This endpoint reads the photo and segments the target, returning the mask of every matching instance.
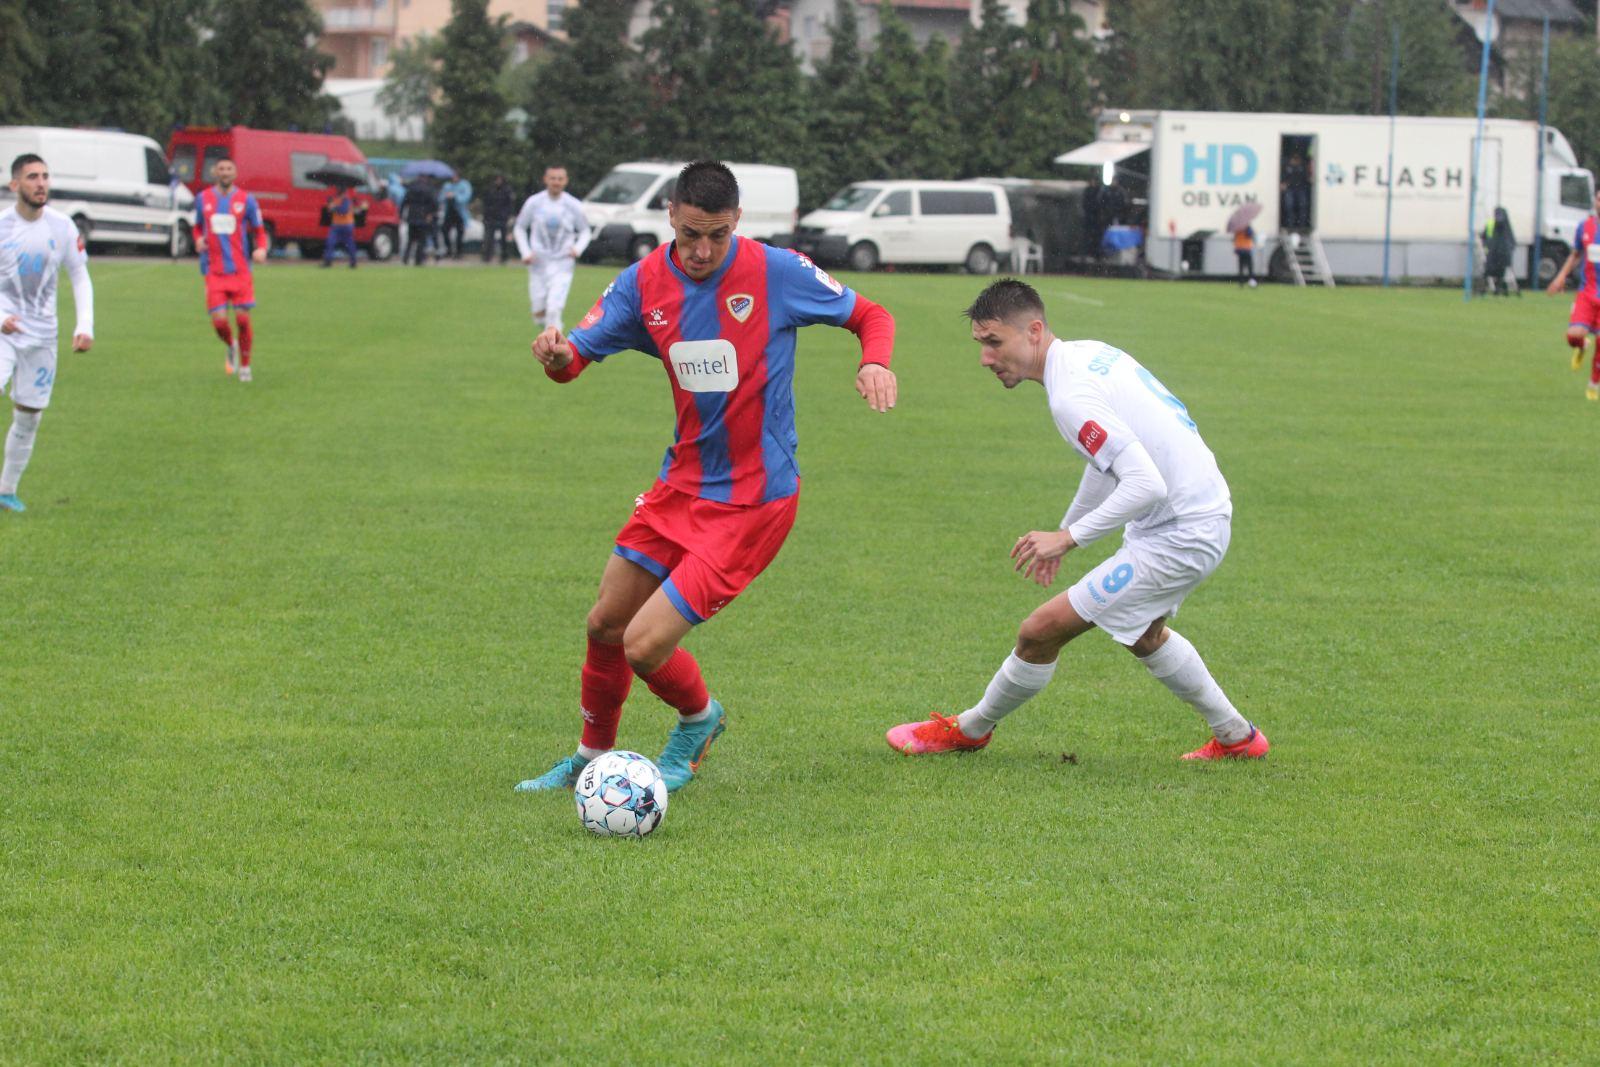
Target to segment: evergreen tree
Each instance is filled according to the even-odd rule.
[[[1030,0],[1020,46],[1008,53],[1008,62],[1016,73],[1006,81],[1016,86],[1016,94],[1001,105],[1013,115],[1013,136],[1002,147],[1000,176],[1052,177],[1054,156],[1092,137],[1091,100],[1088,71],[1092,56],[1081,35],[1082,22],[1072,11],[1068,0]]]
[[[791,47],[779,41],[770,27],[744,4],[723,0],[713,17],[706,63],[706,108],[698,110],[709,127],[701,133],[707,157],[720,159],[797,166],[807,156],[804,94],[799,62]]]
[[[882,0],[878,8],[879,30],[876,47],[865,63],[864,99],[866,107],[865,123],[856,141],[862,177],[927,177],[926,168],[936,171],[950,162],[934,159],[940,148],[932,139],[940,121],[925,96],[927,82],[922,54],[918,51],[909,29],[887,0]]]
[[[23,90],[36,82],[43,67],[44,52],[32,33],[24,16],[22,0],[0,0],[0,124],[25,124],[34,121],[35,112],[30,96]],[[3,160],[0,166],[9,166],[9,160]]]
[[[1581,164],[1593,169],[1600,164],[1600,111],[1594,106],[1600,95],[1600,53],[1592,36],[1552,36],[1550,52],[1550,76],[1547,121],[1566,136]],[[1535,94],[1532,105],[1536,116],[1537,98]]]
[[[713,121],[720,111],[710,97],[709,45],[712,17],[707,0],[656,0],[652,8],[652,26],[641,38],[650,96],[646,112],[644,143],[649,154],[666,158],[699,158],[708,155]]]
[[[505,168],[512,154],[512,131],[505,118],[510,105],[500,90],[499,75],[510,55],[505,15],[490,19],[487,0],[452,0],[452,17],[443,30],[439,45],[439,97],[431,133],[437,152],[463,175],[479,183]]]
[[[830,47],[827,59],[817,65],[809,90],[810,104],[807,110],[810,149],[800,170],[802,211],[817,207],[842,186],[867,173],[860,166],[860,152],[856,146],[866,122],[863,57],[861,53],[855,0],[838,0],[829,30]]]
[[[567,41],[554,45],[534,76],[532,92],[522,105],[530,115],[531,158],[528,169],[536,174],[549,162],[565,164],[574,188],[582,194],[617,162],[643,155],[641,119],[647,101],[638,58],[625,40],[633,5],[631,0],[587,0],[566,10]]]
[[[440,40],[428,34],[421,34],[400,44],[391,55],[389,72],[376,100],[387,115],[399,122],[419,120],[425,139],[428,134],[439,92],[439,69],[442,49]]]
[[[1368,114],[1388,114],[1390,70],[1395,28],[1399,30],[1400,58],[1397,99],[1399,113],[1423,115],[1464,115],[1474,112],[1476,77],[1465,65],[1457,32],[1460,21],[1443,6],[1426,0],[1371,0],[1365,3],[1346,0],[1349,5],[1342,82],[1349,90],[1341,109]]]
[[[1005,174],[1011,159],[1008,147],[1015,139],[1018,115],[1012,105],[1022,88],[1018,78],[1022,68],[1010,58],[1023,44],[1023,31],[1010,21],[999,0],[983,0],[979,24],[966,30],[950,63],[951,99],[955,126],[960,132],[963,147],[961,172],[964,176]]]
[[[208,43],[219,100],[216,118],[256,127],[322,130],[337,109],[336,101],[322,92],[322,80],[334,59],[308,44],[321,34],[321,18],[307,0],[231,0],[216,7],[213,36]]]

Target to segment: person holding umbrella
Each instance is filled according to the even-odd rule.
[[[1249,223],[1260,213],[1262,206],[1259,202],[1251,202],[1240,206],[1229,217],[1226,228],[1233,237],[1234,248],[1238,259],[1238,279],[1241,287],[1247,285],[1252,288],[1257,286],[1254,267],[1255,232]]]

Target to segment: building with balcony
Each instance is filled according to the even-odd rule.
[[[317,47],[335,58],[328,77],[342,79],[381,78],[387,74],[393,51],[403,43],[424,34],[439,35],[451,18],[451,0],[312,0],[323,19],[324,31]],[[530,57],[553,33],[558,35],[569,0],[490,0],[490,16],[509,15],[514,41],[514,55],[518,60]]]

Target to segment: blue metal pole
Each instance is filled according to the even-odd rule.
[[[1548,16],[1543,19],[1543,42],[1540,91],[1536,197],[1534,225],[1534,237],[1528,283],[1530,287],[1537,287],[1541,280],[1539,271],[1542,258],[1543,196],[1545,184],[1545,156],[1549,57],[1550,23]]]
[[[1487,96],[1487,82],[1491,43],[1494,28],[1495,0],[1488,0],[1485,17],[1483,43],[1480,64],[1480,78],[1477,105],[1477,132],[1474,146],[1469,206],[1468,247],[1468,257],[1466,274],[1464,280],[1464,301],[1470,301],[1476,268],[1476,212]]]
[[[1394,152],[1397,118],[1397,89],[1400,41],[1400,31],[1397,23],[1393,28],[1391,50],[1390,120],[1387,173],[1385,229],[1383,260],[1383,286],[1390,286],[1390,266],[1394,180]]]

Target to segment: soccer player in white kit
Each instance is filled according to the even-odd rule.
[[[1261,758],[1269,752],[1267,737],[1233,707],[1190,642],[1166,625],[1185,597],[1219,565],[1229,545],[1232,508],[1228,486],[1184,405],[1129,354],[1098,341],[1062,341],[1052,335],[1037,291],[1009,278],[987,288],[967,311],[982,362],[1009,389],[1028,379],[1043,384],[1057,429],[1087,462],[1079,488],[1057,531],[1033,531],[1019,538],[1011,552],[1016,569],[1045,587],[1051,584],[1067,551],[1125,527],[1122,547],[1065,591],[1040,606],[1021,624],[1016,646],[975,706],[959,714],[896,726],[886,734],[890,746],[909,755],[980,749],[989,744],[995,724],[1045,687],[1056,670],[1058,653],[1072,639],[1097,626],[1134,653],[1155,678],[1204,717],[1215,736],[1183,759]]]
[[[514,227],[514,237],[523,260],[529,267],[529,295],[533,319],[542,327],[554,326],[563,330],[562,316],[574,276],[576,261],[590,242],[591,231],[579,200],[565,191],[568,179],[564,166],[552,165],[544,171],[545,190],[529,197],[518,214]]]
[[[49,206],[49,170],[39,155],[19,155],[12,163],[9,187],[16,197],[15,205],[0,214],[0,385],[8,386],[14,406],[13,420],[5,440],[3,464],[0,468],[0,509],[21,513],[26,508],[17,495],[18,483],[29,461],[43,409],[48,406],[56,374],[57,332],[56,290],[59,271],[65,266],[72,284],[76,313],[72,350],[88,351],[93,343],[93,294],[84,242],[71,218]]]

